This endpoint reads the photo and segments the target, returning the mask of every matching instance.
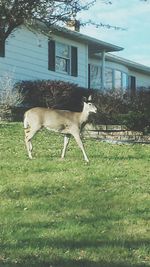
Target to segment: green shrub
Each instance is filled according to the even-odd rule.
[[[30,108],[39,106],[42,107],[46,107],[60,109],[75,111],[80,112],[78,111],[82,111],[83,101],[83,97],[88,97],[88,96],[92,91],[85,88],[80,87],[75,84],[67,82],[52,80],[37,80],[35,81],[22,81],[18,83],[15,85],[15,89],[24,96],[24,100],[21,106],[19,107],[14,107],[13,110],[13,116],[14,120],[19,120],[17,121],[23,120],[23,116],[25,111]]]
[[[117,118],[118,114],[125,114],[127,111],[127,106],[128,98],[124,95],[119,90],[117,91],[104,91],[106,92],[99,91],[95,91],[94,94],[94,101],[98,109],[97,115],[93,117],[93,123],[98,124],[116,124],[117,122]]]
[[[134,112],[136,111],[130,111],[126,114],[118,114],[117,118],[117,122],[120,124],[126,125],[127,127],[128,128],[134,130],[144,131],[144,128],[147,126],[145,125],[146,119],[143,113],[140,111]]]
[[[128,128],[135,130],[142,131],[146,133],[149,133],[150,131],[150,90],[140,89],[133,98],[129,98],[128,105],[127,104],[128,112],[124,115],[122,115],[122,120],[124,121]]]
[[[146,133],[150,133],[150,90],[140,89],[140,91],[139,89],[134,97],[129,96],[127,93],[123,94],[119,91],[99,92],[97,91],[95,95],[95,101],[97,105],[98,109],[98,114],[94,117],[92,122],[98,124],[115,124],[126,125],[129,129],[133,130],[142,131]]]
[[[60,81],[44,80],[38,80],[36,81],[23,81],[16,84],[15,88],[24,95],[23,108],[19,112],[15,109],[16,113],[19,114],[19,119],[22,119],[25,109],[36,106],[48,107],[53,108],[60,109],[64,109],[74,111],[81,111],[83,102],[82,100],[84,95],[86,97],[91,94],[93,95],[93,100],[96,105],[98,109],[98,112],[90,117],[90,121],[94,124],[115,124],[126,125],[129,129],[134,130],[139,130],[148,133],[150,132],[150,89],[146,90],[145,88],[140,88],[134,96],[132,95],[130,96],[127,92],[123,94],[120,90],[116,91],[116,90],[102,92],[102,91],[83,88],[76,85],[72,83]],[[14,115],[15,118],[18,117]]]
[[[83,88],[79,87],[75,84],[67,82],[60,81],[44,80],[37,80],[35,81],[23,81],[17,84],[16,83],[16,88],[23,93],[25,97],[24,102],[24,106],[28,106],[32,107],[35,106],[48,107],[62,109],[68,109],[74,111],[78,111],[82,110],[82,104],[81,106],[83,96],[88,96],[90,90]]]

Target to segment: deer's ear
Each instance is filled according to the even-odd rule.
[[[84,95],[82,98],[82,102],[87,102],[87,99]]]
[[[90,95],[87,97],[83,96],[82,99],[82,101],[87,103],[92,101],[92,95]]]
[[[92,95],[89,95],[88,100],[88,101],[92,101]]]

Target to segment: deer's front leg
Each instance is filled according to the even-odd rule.
[[[75,133],[71,134],[73,135],[78,145],[82,151],[84,158],[85,161],[88,162],[89,162],[89,160],[85,152],[83,144],[81,140],[80,135],[79,133]]]

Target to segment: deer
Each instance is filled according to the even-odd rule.
[[[51,131],[58,132],[62,134],[64,134],[64,144],[63,149],[61,154],[61,158],[64,159],[67,147],[69,143],[70,137],[72,135],[83,154],[84,159],[86,162],[90,162],[87,156],[82,142],[80,136],[82,125],[86,123],[88,121],[89,115],[90,113],[94,113],[98,112],[96,107],[92,102],[91,96],[90,95],[87,101],[83,100],[83,109],[81,112],[77,112],[66,110],[57,109],[40,107],[36,107],[32,108],[25,112],[24,117],[25,142],[28,154],[29,159],[32,159],[32,145],[31,140],[33,137],[40,129],[45,128]]]

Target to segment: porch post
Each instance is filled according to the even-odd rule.
[[[105,50],[103,50],[102,53],[102,77],[101,75],[102,86],[101,87],[103,91],[105,87]]]

